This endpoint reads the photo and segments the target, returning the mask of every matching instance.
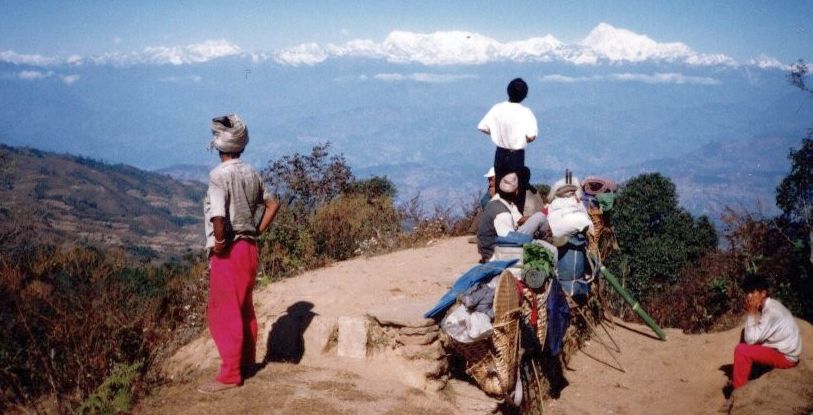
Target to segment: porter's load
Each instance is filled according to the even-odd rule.
[[[548,196],[550,203],[548,207],[548,222],[551,230],[552,236],[556,239],[583,232],[588,230],[592,230],[593,224],[581,200],[583,193],[578,178],[572,176],[570,172],[566,170],[566,177],[559,180],[552,186]]]

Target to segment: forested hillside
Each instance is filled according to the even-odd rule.
[[[163,175],[120,164],[113,165],[86,158],[45,152],[33,149],[0,145],[0,218],[33,230],[39,238],[56,243],[70,242],[121,248],[134,255],[146,258],[165,258],[199,252],[203,245],[202,224],[202,202],[206,186],[199,183],[184,183]]]

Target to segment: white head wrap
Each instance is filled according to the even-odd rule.
[[[210,149],[214,148],[222,152],[229,153],[241,153],[248,143],[249,139],[248,131],[244,123],[240,117],[233,113],[226,116],[214,118],[211,124],[211,129],[213,137],[208,147]]]
[[[503,177],[500,181],[499,185],[499,189],[503,192],[507,193],[511,193],[517,190],[518,186],[518,177],[516,173],[509,173]]]
[[[493,166],[487,171],[487,173],[482,177],[491,178],[495,177],[495,170]]]

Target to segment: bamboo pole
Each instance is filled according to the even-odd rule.
[[[666,335],[663,331],[632,296],[632,295],[623,288],[615,276],[603,266],[601,266],[601,273],[610,284],[615,291],[629,304],[636,313],[658,336],[661,340],[666,341]]]

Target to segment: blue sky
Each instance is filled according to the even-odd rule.
[[[308,42],[340,43],[359,38],[380,41],[395,29],[428,34],[435,31],[462,30],[478,33],[502,41],[519,40],[551,34],[564,42],[579,42],[601,21],[642,34],[660,42],[682,42],[701,53],[722,53],[742,61],[765,54],[789,64],[799,58],[813,59],[813,0],[766,1],[500,1],[325,1],[321,2],[301,1],[270,2],[250,1],[89,1],[75,2],[53,1],[0,1],[0,52],[10,50],[24,54],[63,55],[78,54],[84,56],[113,52],[137,51],[149,46],[181,46],[213,39],[225,39],[248,51],[272,51]]]

